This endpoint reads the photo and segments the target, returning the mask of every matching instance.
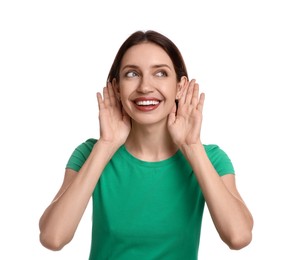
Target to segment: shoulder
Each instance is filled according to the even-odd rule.
[[[204,147],[206,152],[210,152],[208,151],[219,149],[219,146],[216,144],[203,144]]]
[[[85,141],[77,146],[71,155],[67,163],[66,168],[68,168],[72,169],[76,171],[79,171],[81,167],[84,163],[90,154],[93,148],[93,147],[97,141],[96,139],[90,138]]]
[[[220,145],[214,144],[205,144],[203,145],[206,152],[208,156],[212,157],[217,156],[221,154],[226,154],[223,149],[220,149],[222,148],[218,146]]]
[[[216,144],[204,144],[204,148],[209,158],[210,159],[214,159],[212,158],[222,155],[220,154],[225,154],[225,152]]]
[[[209,159],[215,168],[217,172],[221,175],[228,173],[234,173],[234,170],[233,165],[230,159],[230,158],[224,150],[220,148],[217,144],[207,144],[209,145],[204,144],[204,147],[208,157],[209,157]]]
[[[78,152],[82,154],[86,157],[88,157],[91,152],[93,148],[93,147],[97,141],[97,139],[91,138],[88,139],[82,143],[77,146],[75,150],[75,152]]]
[[[81,142],[80,146],[85,146],[83,145],[88,146],[94,146],[94,145],[97,141],[97,139],[91,138],[88,139],[82,143]]]
[[[88,149],[92,150],[93,147],[97,141],[97,139],[91,138],[88,139],[84,142],[80,144],[77,148],[82,149]]]

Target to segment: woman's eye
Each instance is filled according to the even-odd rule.
[[[167,75],[167,73],[163,71],[160,71],[155,74],[159,77],[166,77]]]
[[[138,76],[138,75],[139,74],[134,71],[130,71],[126,73],[126,77],[131,78]]]

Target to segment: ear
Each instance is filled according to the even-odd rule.
[[[186,76],[182,76],[180,80],[177,84],[177,90],[176,99],[180,99],[185,88],[188,84],[188,78]]]

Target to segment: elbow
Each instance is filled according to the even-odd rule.
[[[245,247],[251,243],[252,239],[252,232],[248,231],[246,231],[246,232],[232,236],[231,238],[224,242],[228,245],[230,249],[235,250],[239,250]]]
[[[239,250],[247,246],[251,243],[252,239],[252,232],[254,223],[252,217],[251,220],[248,224],[236,224],[235,227],[229,229],[229,233],[225,233],[224,239],[222,236],[222,240],[228,245],[230,249],[235,250]]]
[[[67,244],[72,240],[70,239],[65,239],[60,236],[56,235],[55,236],[47,234],[46,234],[43,232],[41,232],[39,237],[40,241],[41,244],[46,248],[53,251],[59,251]]]

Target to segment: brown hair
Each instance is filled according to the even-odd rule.
[[[179,50],[175,44],[169,39],[165,36],[155,31],[149,30],[145,32],[141,31],[137,31],[130,35],[121,46],[117,53],[113,63],[109,72],[107,81],[112,82],[113,79],[116,79],[117,82],[119,82],[119,73],[122,59],[127,50],[131,47],[138,44],[146,42],[150,42],[155,44],[161,47],[169,56],[174,66],[177,78],[177,81],[180,81],[181,77],[184,76],[188,77],[187,71],[184,60]]]

